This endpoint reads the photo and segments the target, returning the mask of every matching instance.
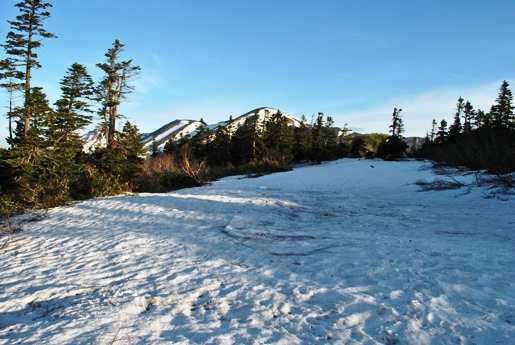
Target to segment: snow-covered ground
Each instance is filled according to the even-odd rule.
[[[208,186],[162,194],[144,194],[95,199],[48,211],[44,220],[22,224],[26,230],[0,252],[0,344],[407,344],[515,344],[515,196],[507,195],[494,196],[485,186],[426,192],[415,181],[440,179],[475,184],[475,175],[436,176],[427,162],[386,162],[348,159],[253,179],[227,178]]]

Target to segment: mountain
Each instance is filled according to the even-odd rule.
[[[175,120],[150,133],[143,133],[142,136],[145,151],[150,151],[154,140],[158,143],[159,148],[163,148],[167,141],[171,139],[179,140],[182,137],[192,137],[196,135],[198,128],[202,122],[195,120]],[[278,110],[267,107],[261,107],[248,112],[236,118],[208,125],[210,129],[215,130],[220,126],[226,126],[232,133],[251,116],[258,114],[261,123],[269,116],[275,114]],[[83,137],[84,143],[84,151],[89,151],[98,146],[106,146],[106,140],[100,135],[100,131],[96,129],[87,133]],[[301,126],[301,120],[287,114],[283,114],[288,120],[290,125],[297,127]]]
[[[142,134],[142,140],[144,144],[144,151],[148,152],[152,149],[152,144],[154,140],[158,143],[158,146],[161,150],[169,140],[173,139],[178,140],[182,137],[190,138],[196,135],[198,127],[202,124],[199,120],[175,120],[167,124],[152,132]],[[250,117],[256,114],[259,116],[260,122],[264,122],[268,117],[276,113],[279,110],[268,107],[262,107],[250,111],[236,118],[208,125],[208,129],[215,130],[220,126],[225,127],[232,133]],[[88,152],[98,146],[106,146],[106,141],[97,128],[87,133],[83,136],[84,146],[84,151]],[[415,149],[419,149],[425,140],[419,137],[403,138],[409,146]],[[347,138],[362,135],[347,129],[343,130],[338,127],[332,127],[339,135]],[[290,115],[282,113],[287,118],[290,125],[296,127],[300,127],[302,121]]]
[[[155,140],[158,144],[160,148],[164,147],[167,141],[174,138],[177,139],[188,136],[192,133],[196,132],[197,128],[200,126],[201,122],[194,120],[175,120],[171,122],[151,133],[142,134],[142,139],[144,144],[144,150],[149,151],[152,147],[152,142]]]

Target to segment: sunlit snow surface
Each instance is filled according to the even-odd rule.
[[[388,344],[514,344],[515,334],[515,211],[515,196],[493,194],[486,186],[476,187],[474,175],[436,176],[427,162],[390,162],[359,160],[343,160],[315,166],[299,167],[293,171],[254,179],[226,178],[209,186],[162,194],[144,194],[90,200],[50,210],[44,220],[24,224],[25,231],[0,252],[0,344]],[[415,181],[439,179],[474,184],[472,188],[422,192]]]

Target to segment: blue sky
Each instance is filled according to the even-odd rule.
[[[467,1],[414,0],[410,1],[252,0],[146,0],[49,0],[53,16],[45,21],[45,28],[60,38],[45,40],[38,52],[43,68],[34,72],[33,85],[42,86],[53,104],[60,96],[59,82],[73,62],[84,64],[97,82],[102,76],[94,64],[105,61],[104,55],[116,38],[125,44],[124,60],[133,59],[141,68],[141,75],[135,82],[136,90],[119,110],[144,132],[149,132],[177,118],[200,119],[213,123],[237,116],[258,107],[269,106],[298,117],[305,115],[308,119],[319,111],[334,118],[337,126],[347,125],[360,132],[387,132],[394,106],[402,108],[407,136],[424,136],[433,119],[451,119],[459,95],[471,101],[476,108],[488,110],[495,100],[502,80],[515,83],[515,0]],[[19,12],[14,5],[20,0],[2,0],[0,4],[0,35],[2,42],[10,29],[7,20],[13,20]],[[0,121],[0,138],[7,137],[7,121],[3,115]],[[2,114],[7,109],[6,93],[0,95]]]

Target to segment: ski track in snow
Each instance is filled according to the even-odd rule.
[[[25,224],[19,240],[0,251],[0,344],[424,344],[514,344],[515,319],[514,310],[514,263],[515,197],[485,198],[486,189],[475,187],[468,193],[458,190],[420,192],[415,180],[437,178],[426,162],[385,162],[358,160],[342,160],[255,179],[227,178],[208,186],[162,194],[144,194],[95,199],[49,210],[46,219]],[[456,175],[457,180],[473,183],[475,177]]]

